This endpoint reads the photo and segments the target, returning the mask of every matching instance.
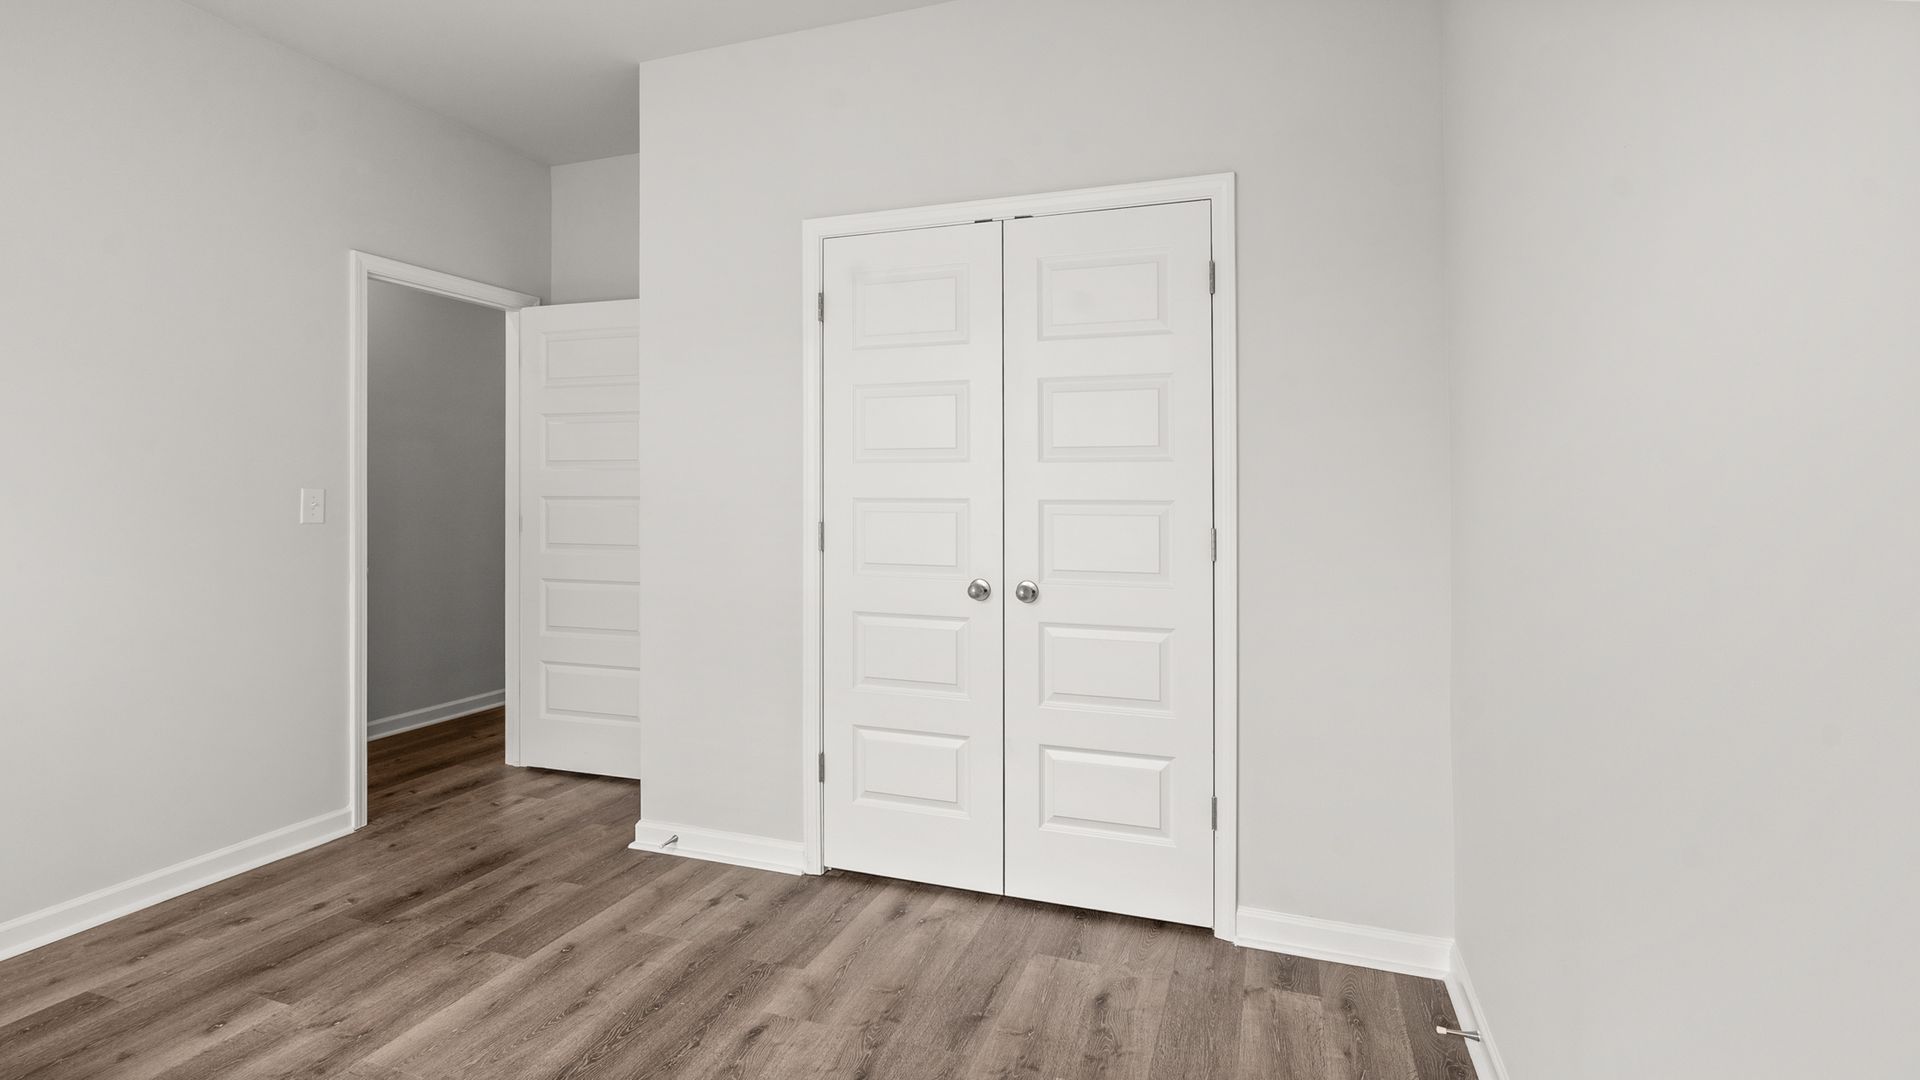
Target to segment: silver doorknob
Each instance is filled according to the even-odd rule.
[[[1015,596],[1019,601],[1030,604],[1035,602],[1039,594],[1037,586],[1033,581],[1021,581],[1016,587]]]
[[[976,578],[967,586],[967,595],[972,599],[978,601],[986,601],[991,595],[991,585],[986,579]]]

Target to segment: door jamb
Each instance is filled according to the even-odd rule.
[[[1236,937],[1238,882],[1238,566],[1237,331],[1234,173],[1222,173],[1167,180],[810,219],[801,225],[803,544],[801,751],[803,869],[812,875],[823,872],[823,791],[817,766],[823,749],[823,593],[825,562],[815,538],[823,520],[823,326],[815,304],[824,284],[824,242],[829,238],[1004,219],[1203,200],[1210,201],[1212,249],[1216,275],[1213,303],[1213,493],[1218,552],[1214,581],[1214,791],[1220,807],[1214,841],[1214,934],[1231,941]]]
[[[376,280],[503,311],[506,396],[505,516],[503,523],[506,551],[505,595],[507,755],[509,763],[517,761],[516,698],[517,607],[515,574],[518,564],[517,497],[519,309],[541,305],[539,297],[359,251],[350,254],[350,341],[349,360],[350,434],[348,610],[349,631],[348,798],[355,830],[367,824],[367,547],[368,365],[368,283]]]

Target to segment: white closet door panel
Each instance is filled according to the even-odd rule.
[[[640,776],[639,592],[640,540],[637,301],[530,307],[521,313],[520,414],[520,511],[518,727],[521,761],[524,765],[630,778]]]
[[[1212,493],[1210,227],[1208,203],[1195,202],[1015,220],[1005,230],[1005,513],[1007,595],[1023,578],[1039,586],[1035,602],[1006,604],[1006,891],[1011,895],[1206,926],[1212,919]]]
[[[826,578],[824,595],[825,733],[824,857],[829,866],[991,892],[1002,889],[1001,275],[1000,225],[987,223],[829,240],[825,245],[824,412]],[[968,597],[968,583],[988,579],[994,591],[984,603]]]

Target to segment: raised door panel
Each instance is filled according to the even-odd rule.
[[[639,349],[635,301],[533,307],[521,312],[519,451],[521,553],[516,575],[520,615],[514,724],[518,734],[518,762],[524,765],[638,779],[641,763],[639,596],[641,503],[638,476]]]
[[[1011,895],[1202,925],[1212,922],[1212,499],[1210,222],[1207,202],[1011,220],[1005,230],[1005,528],[1008,578],[1037,584],[1036,601],[1006,606],[1006,880]]]
[[[824,614],[824,861],[834,867],[993,892],[1002,890],[1002,710],[1000,225],[987,223],[829,240],[826,244],[824,354],[825,551]],[[968,583],[978,577],[995,585],[985,602],[968,597]]]

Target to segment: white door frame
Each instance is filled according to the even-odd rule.
[[[368,644],[367,609],[368,524],[367,519],[368,400],[368,282],[378,280],[498,310],[506,313],[504,339],[506,408],[503,419],[507,441],[504,468],[506,491],[503,526],[506,547],[505,606],[507,761],[517,763],[516,696],[517,608],[514,577],[518,563],[517,498],[519,309],[540,305],[538,297],[355,250],[350,252],[350,344],[349,371],[351,464],[348,497],[350,520],[349,563],[349,620],[348,800],[353,812],[353,829],[367,825],[367,654]]]
[[[824,273],[824,242],[829,238],[972,222],[1202,200],[1210,201],[1216,288],[1213,307],[1213,497],[1219,549],[1214,582],[1215,706],[1214,789],[1219,809],[1214,856],[1214,932],[1229,941],[1236,936],[1238,857],[1237,747],[1238,743],[1237,345],[1234,173],[1221,174],[812,219],[802,222],[803,526],[804,530],[802,652],[801,749],[803,869],[809,874],[823,873],[823,794],[818,767],[823,747],[823,595],[824,555],[816,541],[824,519],[823,476],[823,327],[818,306]]]

